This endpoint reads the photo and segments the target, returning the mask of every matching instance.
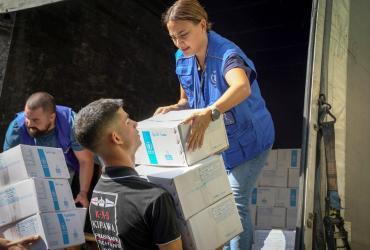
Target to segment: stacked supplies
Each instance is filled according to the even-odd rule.
[[[275,232],[269,236],[274,239],[284,239],[280,233],[275,233],[280,231],[285,235],[289,235],[293,234],[296,226],[299,182],[300,156],[300,149],[277,149],[272,150],[257,182],[258,186],[254,188],[251,198],[251,211],[252,221],[256,229],[255,233],[260,239],[262,235],[269,235],[269,232]],[[281,249],[287,249],[294,246],[294,237],[287,237],[293,240],[293,242],[287,242],[289,247]],[[261,241],[256,242],[255,236],[255,249],[261,246]],[[271,229],[283,229],[279,231],[271,231]],[[266,247],[261,249],[276,249]]]
[[[40,235],[41,239],[31,249],[57,249],[84,243],[84,237],[83,226],[86,213],[86,209],[76,209],[71,190],[68,180],[69,174],[62,149],[24,145],[19,145],[0,154],[0,231],[8,240],[14,240],[36,234]]]
[[[227,135],[222,117],[215,121],[211,122],[205,133],[204,140],[202,147],[194,151],[188,151],[186,145],[187,135],[190,129],[190,125],[181,123],[194,112],[194,110],[173,111],[138,123],[138,128],[143,143],[136,155],[136,163],[141,165],[136,168],[139,174],[147,177],[149,181],[157,184],[168,190],[174,199],[178,215],[178,219],[184,247],[186,249],[210,250],[221,246],[237,235],[243,230],[228,180],[222,157],[214,154],[224,151],[228,146]]]

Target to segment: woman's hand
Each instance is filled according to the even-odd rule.
[[[178,110],[180,109],[178,105],[176,104],[172,105],[171,105],[157,108],[157,109],[154,114],[154,115],[163,114],[167,113],[171,111]]]
[[[187,142],[187,149],[191,151],[193,151],[202,146],[203,144],[204,137],[205,131],[208,127],[210,122],[211,122],[211,110],[210,108],[206,108],[198,112],[193,113],[190,117],[185,120],[184,119],[184,123],[191,123],[191,126],[190,131],[188,135]]]

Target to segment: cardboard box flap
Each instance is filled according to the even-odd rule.
[[[142,176],[150,176],[148,177],[149,181],[151,179],[149,177],[156,177],[172,179],[179,175],[180,175],[186,172],[188,168],[177,168],[150,166],[152,165],[141,165],[135,168],[135,170]]]
[[[170,121],[166,122],[158,121],[154,121],[150,119],[146,119],[148,120],[145,120],[138,122],[138,127],[139,129],[154,128],[154,127],[159,128],[165,128],[173,130],[173,129],[177,128],[180,123],[179,121]]]
[[[147,120],[161,122],[176,121],[179,123],[180,123],[189,117],[194,113],[199,111],[203,109],[186,109],[188,110],[171,111],[165,114],[160,114],[152,117]]]

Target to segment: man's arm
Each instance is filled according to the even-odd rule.
[[[83,207],[87,208],[89,205],[89,201],[87,195],[89,191],[93,175],[94,167],[93,153],[88,150],[84,149],[79,151],[74,151],[74,153],[79,162],[80,167],[79,180],[80,187],[80,191],[75,200],[76,204],[78,202],[82,204]]]

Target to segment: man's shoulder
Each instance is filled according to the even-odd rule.
[[[107,179],[101,178],[93,191],[98,192],[103,192],[110,191],[116,193],[120,196],[121,194],[127,198],[134,198],[138,200],[144,199],[148,202],[154,201],[163,195],[169,194],[167,190],[160,186],[154,183],[150,182],[145,178],[140,176],[130,176],[130,177]],[[127,195],[129,191],[130,195]]]
[[[10,123],[8,127],[8,129],[10,129],[15,132],[18,133],[19,133],[19,131],[21,127],[18,122],[18,121],[17,117],[13,119]]]
[[[16,146],[21,143],[21,126],[18,124],[17,119],[18,118],[16,118],[12,120],[8,127],[5,137],[4,145],[3,146],[3,150],[6,150],[15,146]]]

